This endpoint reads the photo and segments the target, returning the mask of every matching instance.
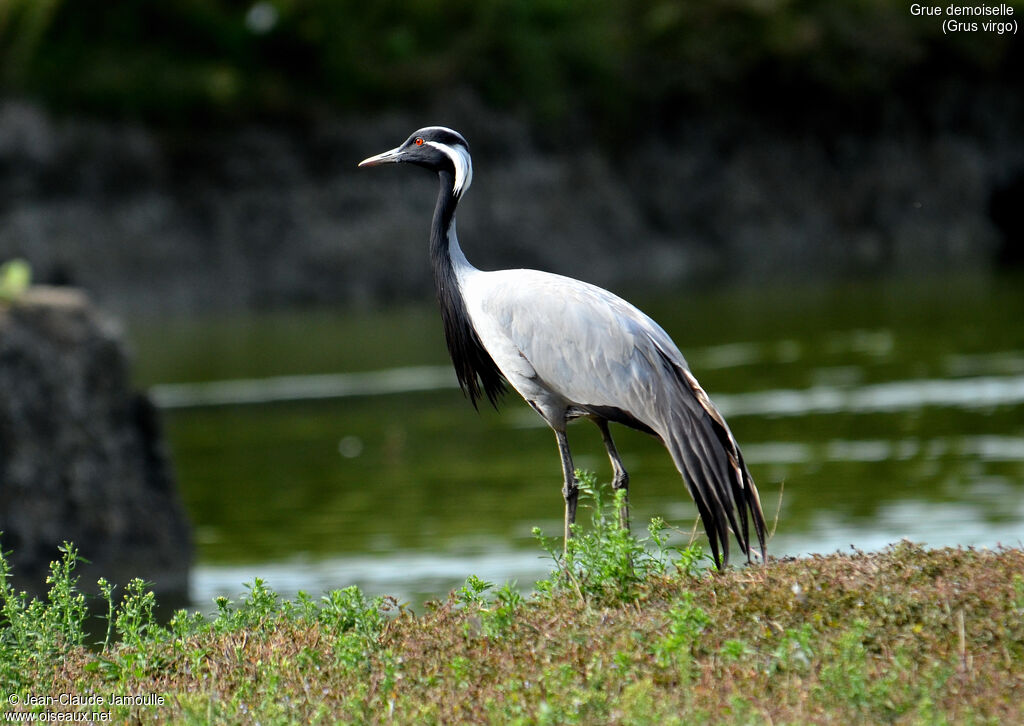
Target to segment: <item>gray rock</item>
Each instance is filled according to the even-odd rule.
[[[158,413],[145,395],[132,391],[126,354],[117,325],[90,305],[83,293],[67,288],[34,287],[16,303],[0,307],[0,527],[3,550],[8,551],[17,586],[36,593],[43,589],[49,562],[59,557],[57,548],[64,540],[74,543],[90,564],[79,565],[80,585],[90,590],[99,576],[122,585],[135,576],[152,582],[159,592],[185,594],[192,551],[189,526],[177,493],[174,476],[161,434]]]

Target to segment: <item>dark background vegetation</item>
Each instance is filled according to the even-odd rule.
[[[4,91],[37,98],[61,113],[86,112],[109,118],[129,118],[163,126],[260,119],[299,120],[310,115],[420,109],[453,88],[470,89],[487,106],[524,115],[558,141],[558,124],[570,120],[600,129],[614,146],[617,133],[658,132],[658,117],[724,105],[804,114],[814,109],[877,110],[896,97],[918,99],[952,83],[1005,84],[1007,91],[1019,87],[1020,45],[1013,36],[977,33],[943,34],[939,20],[912,16],[909,3],[898,0],[771,1],[759,0],[628,2],[624,0],[486,0],[357,2],[350,0],[279,0],[252,3],[223,0],[113,0],[99,4],[66,0],[6,0],[0,20]]]

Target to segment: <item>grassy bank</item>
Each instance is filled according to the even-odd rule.
[[[356,587],[284,602],[258,580],[239,604],[220,600],[215,617],[179,612],[164,626],[153,619],[154,596],[138,581],[120,596],[103,586],[109,608],[105,641],[90,648],[84,627],[87,601],[75,588],[73,546],[53,567],[49,599],[32,602],[3,584],[0,629],[0,683],[6,711],[75,712],[118,721],[197,723],[732,723],[1019,723],[1024,721],[1024,551],[926,550],[904,542],[878,554],[850,553],[791,560],[712,573],[698,547],[672,551],[657,521],[643,544],[614,528],[611,507],[595,507],[593,521],[577,539],[567,561],[562,559],[558,542],[541,538],[558,567],[528,598],[509,585],[498,588],[472,577],[446,600],[415,614],[388,598],[367,599]]]

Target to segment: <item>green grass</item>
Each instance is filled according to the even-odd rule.
[[[616,528],[615,500],[605,504],[591,476],[584,476],[584,487],[598,504],[563,558],[559,543],[541,538],[555,562],[555,572],[526,597],[512,583],[498,587],[471,575],[461,587],[416,615],[388,597],[369,599],[355,587],[284,601],[257,579],[239,603],[220,598],[211,617],[179,610],[165,626],[154,619],[155,596],[138,580],[119,594],[102,582],[100,603],[108,628],[98,644],[87,641],[86,605],[73,573],[78,553],[68,544],[51,570],[49,595],[40,601],[11,590],[6,562],[0,564],[0,687],[5,711],[100,711],[119,721],[191,723],[429,723],[735,724],[1018,723],[1024,721],[1024,553],[1020,550],[923,549],[905,542],[875,554],[854,553],[787,560],[715,573],[699,548],[670,549],[658,523],[641,543]],[[104,699],[102,705],[59,705],[61,693]]]

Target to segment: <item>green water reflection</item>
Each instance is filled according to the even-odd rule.
[[[768,518],[774,517],[783,485],[777,534],[770,548],[778,554],[830,550],[851,544],[870,549],[906,535],[933,544],[1015,544],[1024,532],[1024,400],[1014,392],[1024,389],[1024,279],[863,284],[769,291],[702,291],[672,296],[630,296],[668,329],[713,398],[719,398],[759,485]],[[482,553],[538,552],[529,531],[536,524],[552,535],[561,529],[560,469],[552,435],[523,403],[510,395],[500,411],[474,409],[456,389],[259,405],[170,409],[165,418],[183,494],[197,532],[199,570],[287,563],[345,562],[347,558],[399,568],[408,560],[406,593],[441,594],[466,575],[416,579],[433,557],[467,561]],[[432,303],[378,311],[299,311],[230,318],[135,322],[131,327],[140,385],[374,370],[448,363],[439,322]],[[616,436],[631,474],[634,521],[661,515],[689,533],[696,513],[667,455],[655,440],[621,428]],[[782,392],[874,393],[883,403],[854,410],[786,408],[775,402]],[[578,464],[607,476],[608,467],[595,427],[582,422],[569,431]],[[359,571],[324,568],[303,586],[313,592],[359,580]]]

